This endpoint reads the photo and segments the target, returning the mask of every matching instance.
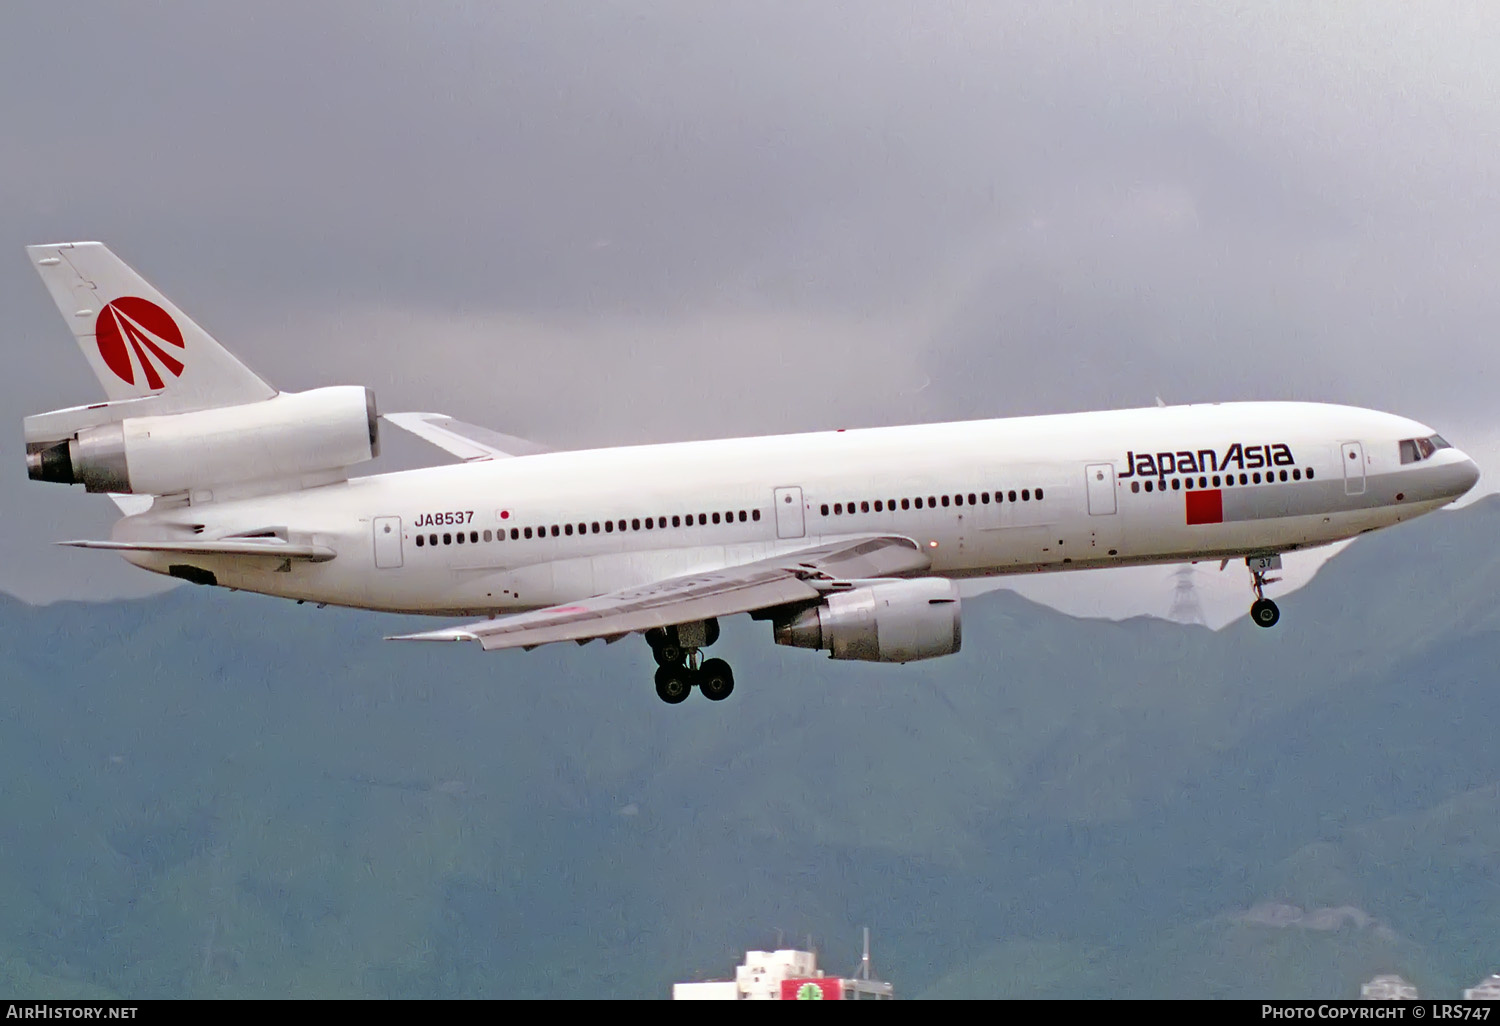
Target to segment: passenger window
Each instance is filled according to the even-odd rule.
[[[980,493],[980,499],[983,504],[989,504],[990,500],[990,493],[987,491]]]
[[[446,533],[442,535],[444,545],[448,545],[452,544],[452,538],[451,533]]]
[[[698,524],[702,526],[707,524],[707,514],[703,513],[697,514],[698,520]]]
[[[1140,481],[1131,481],[1131,488],[1133,493],[1139,493],[1140,489]]]
[[[458,532],[456,535],[456,544],[463,544],[465,541],[465,536],[463,532]]]
[[[1279,480],[1285,483],[1288,479],[1288,472],[1284,469],[1279,472]]]
[[[591,530],[591,533],[600,533],[601,528],[599,522],[592,522],[590,526]]]
[[[471,543],[478,543],[479,539],[479,535],[477,531],[470,531],[470,539]]]
[[[968,496],[968,502],[971,506],[977,504],[977,499],[975,493],[970,493]]]
[[[1145,490],[1149,493],[1153,491],[1153,482],[1149,480],[1144,483]]]
[[[483,540],[486,542],[490,542],[492,538],[491,530],[487,529],[483,533]]]
[[[1310,480],[1314,478],[1314,469],[1310,467],[1306,469],[1305,474],[1306,479]]]
[[[862,513],[870,513],[870,505],[868,501],[861,501],[860,508]]]
[[[936,496],[930,496],[927,498],[928,508],[936,508],[937,504]]]
[[[618,531],[623,532],[627,529],[627,521],[624,519],[620,519],[617,523],[617,527]]]
[[[564,526],[564,534],[568,536],[572,536],[574,531],[574,526],[570,523],[565,525]]]
[[[1008,493],[1008,499],[1011,503],[1017,501],[1017,494],[1015,490],[1010,490]],[[1148,487],[1149,490],[1149,484]]]
[[[744,510],[740,510],[738,513],[738,520],[742,523],[747,522],[747,512]]]
[[[1239,473],[1239,481],[1240,485],[1244,485],[1248,484],[1248,475],[1244,473]]]
[[[614,529],[614,521],[604,521],[604,528],[606,533],[613,533]]]
[[[680,526],[680,515],[673,515],[671,519],[672,526],[675,528]],[[826,516],[827,511],[826,505],[823,511]]]
[[[895,498],[886,499],[886,507],[888,511],[894,512],[897,507]]]
[[[555,524],[550,526],[550,532],[552,537],[556,537],[560,536],[560,531],[559,526]]]
[[[1302,475],[1300,468],[1294,468],[1292,471],[1292,476],[1293,480],[1300,480]]]
[[[910,510],[910,498],[903,498],[900,504],[902,510]]]
[[[1023,489],[1021,494],[1023,501],[1030,501],[1031,495],[1029,489]]]
[[[1042,501],[1043,497],[1043,490],[1039,487],[1035,492],[1035,497],[1037,501]]]
[[[751,515],[752,521],[758,522],[761,518],[761,514],[759,509],[755,509],[751,511]]]
[[[1220,487],[1221,479],[1219,475],[1214,475],[1212,479],[1212,485],[1216,488]]]
[[[417,547],[424,547],[424,536],[418,534],[415,538],[415,543]]]
[[[920,497],[918,497],[913,500],[916,509],[923,509],[923,499]]]
[[[1261,483],[1261,473],[1257,471],[1252,474],[1252,481],[1255,485]]]
[[[874,511],[878,513],[883,511],[883,504],[882,500],[876,500],[874,504]]]
[[[1181,481],[1177,478],[1173,478],[1171,482],[1173,490],[1180,490],[1181,485]],[[1191,486],[1191,482],[1189,480],[1189,487]]]
[[[949,496],[945,494],[941,498],[941,505],[946,508],[950,505],[950,501]]]
[[[720,515],[718,512],[714,512],[711,518],[713,524],[720,524]]]

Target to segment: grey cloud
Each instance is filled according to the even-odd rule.
[[[286,388],[350,379],[373,382],[387,407],[431,408],[576,444],[1074,409],[1168,401],[1295,397],[1376,405],[1490,439],[1500,229],[1495,211],[1500,18],[1489,5],[1360,3],[1248,10],[1174,4],[681,3],[628,4],[15,5],[0,15],[0,200],[0,308],[26,367],[0,384],[12,416],[97,395],[19,247],[66,237],[102,237],[255,366]],[[78,501],[23,481],[14,429],[0,438],[0,489],[9,516],[37,524],[7,561],[0,586],[27,590],[57,561],[41,541],[100,529]]]

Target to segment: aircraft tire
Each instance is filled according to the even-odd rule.
[[[732,693],[734,686],[734,679],[731,667],[725,660],[716,658],[704,662],[698,674],[698,687],[703,696],[713,701],[722,701]]]
[[[655,673],[655,688],[660,699],[669,704],[677,704],[683,702],[690,696],[692,689],[692,679],[685,667],[675,666],[662,666]]]
[[[1268,599],[1260,599],[1253,603],[1251,609],[1251,619],[1258,626],[1264,628],[1272,627],[1279,621],[1280,615],[1279,609],[1275,603]]]

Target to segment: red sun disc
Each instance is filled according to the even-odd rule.
[[[135,384],[135,370],[131,356],[134,351],[149,388],[159,389],[165,386],[159,370],[164,369],[174,377],[181,375],[185,365],[164,348],[163,343],[183,350],[185,346],[181,332],[170,315],[156,304],[138,297],[123,296],[109,303],[99,313],[95,326],[96,341],[102,358],[111,371],[128,384]]]

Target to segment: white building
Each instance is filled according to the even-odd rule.
[[[1500,1000],[1500,974],[1492,974],[1475,986],[1467,989],[1463,993],[1464,1000],[1474,1000],[1495,1001]]]
[[[1417,988],[1398,974],[1377,975],[1361,987],[1361,998],[1368,1000],[1415,1000],[1419,997]]]
[[[830,977],[818,968],[815,952],[795,949],[782,949],[774,951],[747,951],[744,962],[736,968],[734,980],[673,984],[673,1000],[793,1000],[797,999],[888,1000],[894,997],[891,983],[869,978],[867,954],[859,975],[851,977]]]

